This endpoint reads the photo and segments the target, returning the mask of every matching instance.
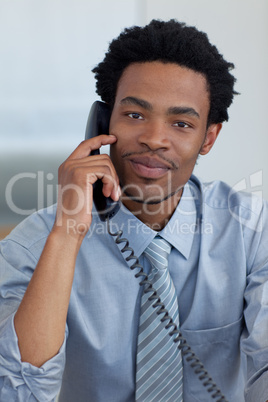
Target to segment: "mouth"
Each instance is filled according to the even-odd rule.
[[[128,159],[133,169],[139,176],[147,178],[156,178],[154,179],[161,177],[167,173],[172,167],[168,164],[153,157],[143,156],[133,156]]]

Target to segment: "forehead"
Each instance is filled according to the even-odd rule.
[[[208,114],[209,106],[209,93],[207,80],[202,74],[190,69],[178,65],[174,63],[166,63],[155,61],[154,62],[134,63],[129,65],[124,71],[118,83],[115,101],[117,105],[124,97],[131,96],[135,96],[148,101],[155,105],[163,105],[176,106],[181,105],[194,107],[201,111]]]

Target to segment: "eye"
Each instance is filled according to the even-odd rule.
[[[142,117],[139,113],[133,112],[131,113],[129,113],[126,115],[133,119],[142,119]]]
[[[181,128],[189,128],[190,126],[188,123],[181,121],[174,123],[174,126]]]

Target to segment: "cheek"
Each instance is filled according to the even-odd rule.
[[[114,134],[117,138],[117,142],[110,147],[110,154],[112,162],[117,163],[118,163],[118,160],[121,166],[124,162],[124,158],[121,156],[127,153],[135,151],[137,148],[137,146],[135,146],[135,137],[133,136],[127,135],[125,131],[122,132],[118,130],[115,134],[115,131]]]
[[[113,164],[117,171],[119,163],[118,162],[119,158],[118,154],[118,150],[116,146],[117,145],[112,145],[110,148],[110,157]]]
[[[110,147],[110,157],[118,175],[122,177],[122,173],[124,170],[124,158],[122,158],[122,154],[123,155],[127,152],[129,152],[130,148],[126,146],[126,144],[121,140],[117,137],[118,139],[116,143]]]
[[[173,148],[174,152],[173,151],[174,159],[178,160],[181,167],[186,164],[188,163],[190,164],[194,163],[197,158],[198,157],[201,145],[197,144],[190,143],[183,141],[181,141],[179,146],[177,142],[177,144],[173,144]]]

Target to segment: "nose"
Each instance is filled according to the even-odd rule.
[[[156,122],[151,122],[146,124],[143,128],[143,130],[138,139],[140,144],[145,146],[154,151],[160,149],[168,149],[170,145],[170,142],[168,136],[167,129],[167,125],[165,122],[159,121],[154,121]]]

